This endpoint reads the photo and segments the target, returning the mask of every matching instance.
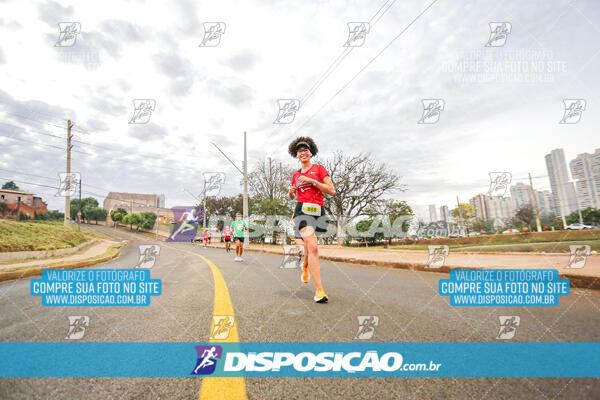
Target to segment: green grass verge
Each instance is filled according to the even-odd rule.
[[[60,249],[73,247],[92,239],[93,235],[85,230],[78,231],[76,226],[72,225],[65,227],[61,221],[15,221],[0,219],[0,252],[36,251]]]

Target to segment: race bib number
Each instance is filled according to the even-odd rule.
[[[302,208],[301,208],[303,213],[308,215],[317,216],[321,216],[321,206],[317,204],[311,203],[303,203]]]

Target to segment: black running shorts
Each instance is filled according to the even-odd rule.
[[[300,233],[300,230],[307,226],[311,226],[315,231],[316,236],[320,236],[327,231],[329,224],[329,218],[326,216],[325,211],[323,206],[321,206],[321,216],[316,216],[305,214],[302,210],[303,202],[297,202],[294,212],[294,222],[295,224],[294,229],[296,238],[301,239],[302,237]]]

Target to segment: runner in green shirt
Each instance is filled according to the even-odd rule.
[[[239,212],[236,215],[236,220],[232,222],[231,227],[234,233],[234,240],[236,244],[236,256],[234,261],[243,261],[242,256],[243,251],[244,235],[244,231],[248,230],[248,226],[245,221],[242,220],[242,216]]]

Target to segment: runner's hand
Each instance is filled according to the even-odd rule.
[[[298,177],[298,181],[303,182],[307,182],[312,184],[314,180],[314,179],[304,176],[303,177],[302,175]]]
[[[294,198],[296,197],[297,189],[295,186],[290,186],[289,193],[289,197],[293,199]]]

